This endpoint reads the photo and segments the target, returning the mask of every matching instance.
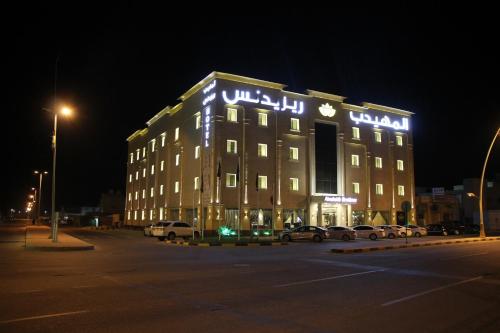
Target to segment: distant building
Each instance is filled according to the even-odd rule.
[[[445,191],[444,188],[434,188],[434,192],[427,189],[417,188],[416,195],[416,205],[417,223],[422,226],[449,221],[457,221],[461,220],[461,206],[460,195],[459,195],[453,191]]]
[[[100,210],[103,215],[116,214],[123,214],[125,206],[125,198],[123,194],[119,191],[108,190],[110,192],[101,194],[100,203]]]

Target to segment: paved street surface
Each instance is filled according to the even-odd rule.
[[[291,332],[500,332],[500,241],[458,244],[354,254],[335,254],[328,252],[333,246],[332,242],[317,244],[307,242],[275,247],[186,247],[170,246],[153,238],[144,238],[140,232],[127,230],[94,231],[82,229],[63,229],[71,234],[95,245],[95,251],[69,252],[40,252],[24,250],[24,229],[22,225],[4,225],[0,226],[0,332]]]

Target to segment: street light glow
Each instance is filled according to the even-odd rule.
[[[64,116],[70,116],[72,115],[72,111],[71,109],[67,107],[63,107],[61,110],[61,114]]]
[[[470,192],[469,193],[468,191],[467,196],[472,197],[477,197],[474,193]]]

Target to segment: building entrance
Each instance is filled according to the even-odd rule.
[[[323,227],[336,226],[337,226],[337,210],[335,206],[334,208],[326,209],[324,212],[323,210],[321,226]]]

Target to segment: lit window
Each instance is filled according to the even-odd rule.
[[[143,189],[142,192],[142,197],[144,200],[146,196],[145,192],[145,189]]]
[[[140,156],[140,149],[137,149],[136,152],[136,159],[139,160]]]
[[[290,178],[290,190],[293,191],[298,191],[299,189],[299,182],[298,178]]]
[[[142,152],[142,157],[145,158],[146,154],[146,147],[143,147]]]
[[[195,128],[197,129],[201,128],[201,114],[197,113],[199,114],[196,114],[195,121]]]
[[[178,193],[179,191],[179,181],[176,181],[175,184],[174,189],[174,193]]]
[[[163,220],[163,207],[160,207],[159,210],[159,219],[162,220]]]
[[[358,194],[359,194],[360,188],[360,184],[356,182],[351,183],[353,184],[353,193]]]
[[[401,135],[396,135],[396,143],[398,146],[402,146],[403,144],[403,139]]]
[[[131,217],[131,211],[128,211],[127,218],[129,221]]]
[[[258,143],[258,156],[261,157],[267,157],[267,144],[264,144]]]
[[[400,171],[404,171],[404,164],[403,160],[397,160],[397,170]]]
[[[353,139],[360,139],[360,132],[358,127],[352,127],[352,133]]]
[[[227,153],[237,154],[237,141],[235,140],[227,140]]]
[[[194,180],[194,189],[197,190],[200,188],[199,177],[195,177]]]
[[[163,171],[164,169],[164,161],[163,159],[160,163],[160,171]]]
[[[289,159],[295,161],[297,161],[299,157],[298,155],[298,151],[299,152],[297,147],[290,147],[289,154]]]
[[[160,195],[163,195],[163,191],[164,185],[160,185]]]
[[[299,119],[297,118],[291,118],[291,130],[294,131],[300,131]]]
[[[132,165],[133,161],[133,153],[130,153],[130,162]]]
[[[226,187],[236,187],[236,174],[226,173]]]
[[[146,168],[143,168],[143,179],[146,175]]]
[[[404,196],[405,194],[405,189],[403,185],[398,185],[398,195],[400,196]]]
[[[130,174],[129,177],[129,183],[133,182],[132,181],[132,177],[133,179],[132,174]]]
[[[152,209],[151,208],[150,213],[149,220],[153,220],[153,214],[154,210]]]
[[[354,166],[359,167],[359,155],[353,155],[355,154],[351,155],[351,165]]]
[[[175,141],[179,140],[179,127],[175,128],[174,142]]]
[[[382,168],[382,158],[380,157],[375,157],[375,167],[378,168]]]
[[[131,201],[132,199],[132,194],[133,193],[129,192],[128,197],[128,201]]]
[[[135,200],[139,199],[138,198],[138,191],[136,191],[135,194]]]
[[[383,195],[383,184],[376,184],[376,194],[379,195]]]
[[[163,147],[165,146],[166,134],[167,133],[163,133],[161,136],[161,146]]]
[[[154,165],[151,165],[151,175],[154,175],[155,167]]]
[[[134,211],[134,220],[137,220],[137,211]]]
[[[259,189],[267,189],[267,176],[261,176],[259,175],[258,179]]]
[[[138,180],[139,176],[139,172],[137,170],[136,173],[135,179]]]
[[[144,220],[145,218],[145,212],[143,209],[141,212],[141,219]]]
[[[258,113],[258,125],[261,126],[266,127],[268,126],[267,115],[266,113]]]
[[[227,121],[232,122],[237,122],[237,109],[232,108],[228,108],[227,111]]]
[[[151,139],[151,151],[153,152],[155,151],[155,147],[156,141],[154,138],[152,141]]]
[[[178,166],[180,162],[180,154],[176,154],[175,161],[175,165]]]
[[[195,159],[198,159],[200,156],[200,146],[195,146]]]
[[[380,143],[382,140],[382,133],[380,132],[374,132],[375,140],[375,142]]]
[[[150,197],[154,197],[154,189],[152,186],[150,189]]]

